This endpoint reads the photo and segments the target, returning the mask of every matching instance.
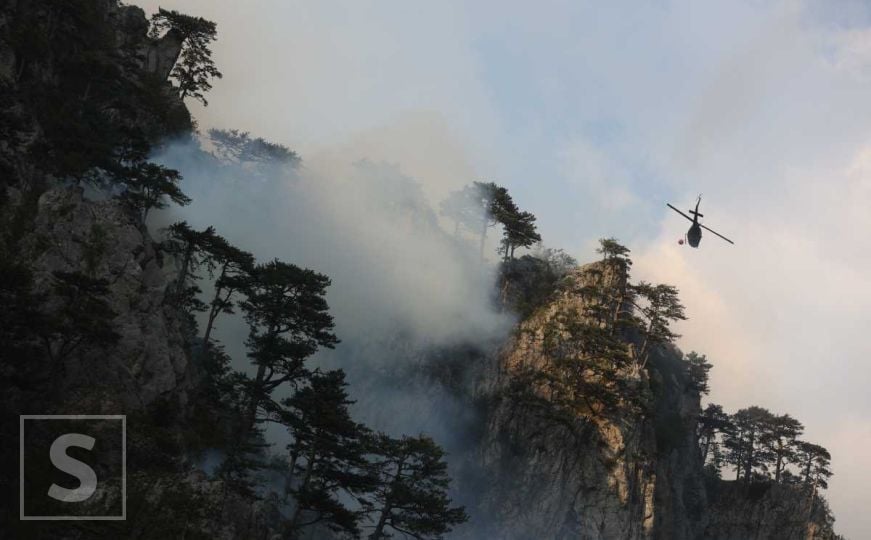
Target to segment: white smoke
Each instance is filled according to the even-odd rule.
[[[182,190],[194,200],[187,208],[171,208],[155,216],[156,227],[183,219],[199,230],[211,225],[234,245],[253,253],[261,263],[275,258],[328,275],[332,281],[327,297],[341,343],[333,351],[323,350],[312,359],[312,365],[346,370],[352,396],[358,400],[357,415],[374,428],[396,433],[429,432],[450,447],[459,406],[435,384],[419,376],[428,353],[456,347],[460,350],[491,348],[505,337],[512,324],[511,317],[494,309],[494,265],[481,261],[476,239],[454,236],[452,224],[441,227],[437,201],[430,201],[422,184],[406,174],[398,165],[337,159],[334,153],[327,159],[305,162],[296,169],[274,167],[259,170],[220,163],[194,142],[170,144],[154,159],[183,173]],[[250,370],[243,345],[248,330],[239,316],[219,318],[215,334],[233,358],[235,369]],[[269,431],[269,439],[281,440],[281,433]]]

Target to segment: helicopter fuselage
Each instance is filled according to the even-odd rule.
[[[691,247],[696,248],[698,247],[702,236],[701,226],[695,221],[688,231],[686,237],[687,237],[687,241]]]

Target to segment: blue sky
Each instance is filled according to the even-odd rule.
[[[208,108],[190,104],[202,127],[237,127],[296,148],[308,165],[365,158],[395,164],[403,173],[418,179],[433,202],[471,180],[485,178],[507,186],[519,204],[537,215],[545,242],[588,260],[598,237],[615,235],[634,250],[637,276],[678,285],[691,319],[680,326],[682,347],[707,353],[714,363],[712,399],[732,410],[753,403],[793,414],[806,424],[806,436],[832,450],[836,475],[828,492],[842,532],[853,538],[871,538],[866,489],[871,482],[867,451],[871,446],[870,349],[865,335],[871,324],[871,62],[871,5],[859,1],[585,2],[342,2],[167,0],[160,5],[216,20],[220,31],[214,57],[225,76],[210,95]],[[687,208],[701,192],[707,224],[737,241],[732,247],[708,235],[698,251],[676,246],[687,224],[665,208],[665,201]],[[153,12],[156,0],[139,3]]]

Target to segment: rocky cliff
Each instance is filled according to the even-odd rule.
[[[479,459],[489,471],[489,487],[484,490],[480,511],[487,515],[474,534],[493,538],[620,539],[835,539],[824,503],[811,501],[812,495],[796,487],[768,484],[747,486],[706,476],[698,446],[697,433],[701,395],[689,373],[682,352],[670,345],[657,347],[646,370],[620,369],[618,375],[624,379],[623,391],[639,395],[638,407],[619,400],[610,409],[576,400],[567,401],[558,378],[539,376],[572,368],[558,362],[564,356],[583,361],[586,326],[576,323],[596,300],[590,292],[596,285],[619,279],[601,262],[571,270],[557,285],[554,292],[528,316],[485,371],[482,394],[492,403],[486,414],[487,427],[480,444]],[[524,304],[530,284],[502,283],[503,299]],[[589,369],[579,376],[596,386],[599,382],[595,370]],[[567,411],[564,403],[585,405]]]

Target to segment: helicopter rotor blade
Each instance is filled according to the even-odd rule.
[[[682,212],[675,207],[668,203],[666,203],[669,208],[670,208],[684,217],[691,222],[695,221],[686,214]]]
[[[734,242],[731,240],[711,229],[704,225],[700,224],[701,227],[712,233],[716,235],[722,239],[734,245]]]

